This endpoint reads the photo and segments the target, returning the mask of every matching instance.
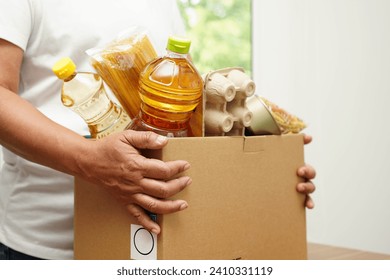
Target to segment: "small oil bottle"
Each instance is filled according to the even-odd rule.
[[[87,124],[92,138],[99,139],[115,132],[119,132],[125,130],[130,125],[131,120],[127,113],[114,103],[108,96],[105,90],[102,78],[97,74],[89,72],[77,72],[75,63],[69,58],[62,58],[54,65],[52,69],[59,79],[63,80],[61,95],[61,100],[64,106],[68,107],[82,117]]]
[[[136,130],[150,130],[162,135],[170,137],[182,137],[193,136],[189,124],[192,113],[200,101],[203,93],[203,82],[202,78],[193,64],[188,57],[191,41],[181,37],[171,36],[168,40],[165,56],[157,58],[148,64],[141,73],[139,79],[139,92],[141,100],[141,106],[139,114],[134,120],[130,128]]]

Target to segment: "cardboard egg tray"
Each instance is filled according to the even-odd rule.
[[[246,127],[250,126],[254,114],[247,108],[246,103],[247,98],[254,95],[256,87],[252,79],[247,75],[243,68],[226,68],[210,72],[203,76],[204,82],[204,98],[203,102],[204,112],[204,136],[244,136]]]

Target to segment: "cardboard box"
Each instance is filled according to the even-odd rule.
[[[166,147],[160,151],[154,151],[147,155],[165,160],[184,159],[191,163],[191,169],[186,172],[192,177],[193,183],[177,196],[188,201],[189,208],[181,212],[165,215],[158,215],[157,220],[162,228],[162,233],[157,237],[139,227],[131,227],[135,220],[103,189],[92,185],[76,178],[75,187],[75,242],[74,247],[76,259],[133,259],[137,249],[144,258],[171,259],[307,259],[304,195],[297,193],[296,186],[300,179],[296,174],[296,170],[304,163],[302,135],[278,136],[182,138],[171,139]]]

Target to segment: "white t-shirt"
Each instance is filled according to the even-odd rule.
[[[61,83],[50,69],[60,57],[68,56],[72,58],[80,71],[94,71],[85,52],[89,48],[105,45],[123,31],[134,26],[144,27],[158,53],[163,55],[168,36],[172,34],[183,34],[184,29],[175,0],[65,0],[0,0],[0,38],[10,41],[25,51],[20,77],[20,96],[30,102],[39,110],[53,120],[83,135],[88,134],[88,130],[83,120],[70,110],[62,105],[60,98]],[[3,148],[4,165],[0,173],[0,242],[23,253],[47,259],[73,259],[73,177],[33,163],[19,157]],[[15,108],[15,115],[24,113]]]

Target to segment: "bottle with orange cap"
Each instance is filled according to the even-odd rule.
[[[63,81],[61,93],[61,100],[64,106],[68,107],[82,117],[87,124],[92,138],[102,138],[112,133],[125,130],[131,122],[131,120],[127,113],[110,99],[105,90],[102,78],[97,74],[90,72],[77,72],[75,63],[69,58],[62,58],[54,65],[52,69],[56,76]]]

